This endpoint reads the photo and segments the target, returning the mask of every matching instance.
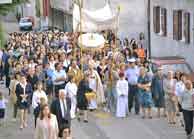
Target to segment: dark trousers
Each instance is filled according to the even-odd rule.
[[[17,118],[17,114],[18,106],[17,104],[14,104],[13,114],[13,118]]]
[[[10,83],[10,79],[9,75],[6,75],[6,83],[5,81],[6,88],[9,88]]]
[[[133,108],[133,104],[135,100],[135,113],[138,114],[139,114],[140,109],[139,96],[138,89],[137,85],[130,85],[129,83],[129,87],[128,100],[128,104],[129,112],[131,112],[131,109]]]
[[[193,111],[183,110],[183,116],[185,124],[185,130],[187,135],[191,134],[193,129]]]
[[[58,98],[59,91],[60,89],[64,89],[65,88],[65,84],[60,84],[62,85],[55,85],[54,88],[55,93],[55,97]]]
[[[34,121],[35,129],[37,124],[38,115],[34,115]]]

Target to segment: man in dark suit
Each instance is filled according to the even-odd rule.
[[[71,102],[70,98],[66,97],[65,95],[65,91],[64,89],[60,89],[59,92],[59,98],[58,98],[52,102],[51,107],[51,113],[55,114],[57,118],[59,129],[59,137],[62,137],[62,132],[64,128],[70,128],[71,126],[71,119],[70,112],[71,106]]]

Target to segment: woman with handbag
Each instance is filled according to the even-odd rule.
[[[177,99],[175,93],[175,87],[176,81],[173,77],[173,73],[172,71],[168,71],[167,76],[168,77],[164,80],[164,84],[163,88],[164,86],[165,95],[166,109],[168,121],[169,124],[176,124],[176,111]]]
[[[16,87],[19,82],[20,78],[20,74],[19,73],[15,73],[14,77],[13,78],[12,80],[11,78],[10,87],[9,85],[10,93],[10,101],[13,106],[13,117],[12,121],[15,122],[16,121],[17,113],[18,106],[17,103],[16,88]]]
[[[78,121],[82,120],[81,119],[81,114],[83,111],[84,115],[84,122],[86,123],[88,122],[87,113],[88,101],[90,100],[88,100],[86,95],[87,95],[88,92],[92,92],[92,89],[89,88],[88,76],[89,75],[85,74],[83,79],[80,82],[78,87],[77,96],[77,107],[79,110],[78,117]]]

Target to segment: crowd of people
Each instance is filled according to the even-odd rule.
[[[159,118],[163,116],[167,118],[169,124],[174,125],[180,123],[184,128],[189,139],[192,135],[194,102],[192,82],[188,80],[186,74],[176,71],[170,71],[164,75],[162,67],[158,67],[157,71],[152,71],[147,55],[143,34],[140,34],[139,40],[131,39],[130,42],[127,38],[122,41],[116,38],[111,31],[104,31],[102,33],[107,41],[104,47],[98,50],[82,50],[77,43],[80,33],[70,33],[60,32],[56,31],[36,32],[11,33],[5,47],[0,50],[0,79],[5,81],[5,85],[9,90],[10,102],[13,109],[13,121],[16,121],[18,110],[20,113],[20,129],[27,127],[28,122],[27,115],[31,112],[31,108],[33,108],[35,131],[35,139],[56,139],[59,137],[65,139],[71,139],[71,120],[76,119],[80,122],[88,123],[88,109],[92,112],[98,109],[110,113],[119,118],[124,118],[134,111],[136,115],[141,115],[142,119],[147,118],[152,119],[154,115],[153,107],[157,107],[157,117]],[[4,92],[0,92],[0,118],[4,118],[6,106],[4,97]]]

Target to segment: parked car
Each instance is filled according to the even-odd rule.
[[[19,27],[21,31],[26,30],[32,30],[33,26],[32,20],[28,17],[23,17],[25,18],[21,18],[19,23]]]
[[[150,61],[151,61],[151,63],[152,71],[154,72],[156,71],[158,67],[162,67],[163,72],[165,75],[168,71],[169,70],[184,72],[187,76],[189,80],[190,79],[193,83],[194,85],[194,72],[190,65],[188,64],[184,58],[180,57],[152,57]]]

